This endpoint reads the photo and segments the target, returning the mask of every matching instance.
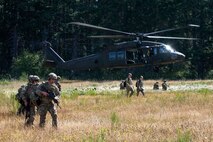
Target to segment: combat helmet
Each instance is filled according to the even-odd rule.
[[[29,75],[28,77],[28,81],[30,84],[33,80],[34,75],[33,77],[33,75]]]
[[[60,80],[62,78],[59,76],[57,76],[57,80]]]
[[[39,83],[40,79],[39,76],[35,75],[33,77],[33,81],[38,81]]]
[[[57,75],[54,73],[49,73],[48,78],[48,80],[51,79],[57,80]]]

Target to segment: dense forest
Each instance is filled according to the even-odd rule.
[[[157,40],[171,45],[177,50],[187,55],[184,63],[165,66],[157,73],[153,72],[151,67],[129,69],[111,70],[103,69],[95,71],[86,71],[74,75],[69,71],[62,71],[58,69],[49,69],[67,77],[77,79],[119,79],[125,77],[127,72],[133,72],[135,76],[144,75],[146,79],[162,78],[175,79],[196,79],[213,78],[213,0],[119,0],[112,1],[108,0],[0,0],[0,78],[8,77],[18,78],[22,73],[29,74],[38,74],[42,76],[46,71],[40,71],[41,64],[36,61],[33,65],[38,66],[29,68],[28,64],[36,58],[40,61],[40,56],[44,42],[49,41],[54,49],[66,60],[98,52],[100,51],[103,44],[110,44],[117,41],[101,40],[92,40],[87,38],[88,35],[103,34],[103,31],[73,26],[68,23],[73,22],[82,22],[130,32],[150,32],[163,29],[183,26],[191,23],[200,25],[199,29],[183,30],[176,32],[166,33],[172,36],[199,37],[200,41],[166,40]],[[25,56],[24,60],[29,63],[21,64],[24,68],[17,67],[17,61],[24,57],[20,56]]]

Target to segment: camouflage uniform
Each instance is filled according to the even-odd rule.
[[[160,83],[156,82],[153,87],[153,90],[159,90],[159,84]]]
[[[33,123],[35,119],[35,108],[37,104],[36,103],[39,98],[38,97],[36,94],[36,90],[39,84],[38,84],[35,82],[40,80],[37,80],[37,76],[34,76],[32,80],[33,83],[28,83],[28,85],[26,87],[25,93],[23,94],[22,99],[25,103],[26,101],[27,106],[26,106],[29,112],[25,112],[30,114],[25,114],[29,116],[26,119],[26,123],[24,124],[28,126],[33,125]]]
[[[59,90],[60,92],[61,90],[61,85],[59,81],[61,78],[60,76],[57,76],[57,79],[55,83]]]
[[[51,114],[52,120],[52,125],[53,127],[57,127],[57,111],[52,99],[47,96],[43,95],[42,92],[46,92],[47,93],[51,92],[55,94],[56,96],[60,96],[60,93],[58,87],[54,84],[49,83],[49,79],[48,78],[48,82],[43,83],[39,85],[36,91],[36,92],[40,97],[41,101],[41,105],[40,103],[38,110],[40,117],[40,121],[39,125],[40,127],[44,127],[45,125],[45,123],[47,111]]]
[[[166,91],[168,87],[168,85],[165,80],[162,84],[162,90]]]
[[[131,97],[133,95],[134,91],[133,82],[131,76],[132,78],[132,74],[130,73],[129,72],[128,76],[125,81],[126,83],[126,85],[127,97]],[[130,91],[130,96],[129,94]]]
[[[138,79],[136,83],[137,91],[137,96],[139,96],[140,91],[144,97],[145,95],[143,85],[143,76],[141,76],[139,80]]]
[[[29,84],[31,84],[33,76],[34,75],[29,75],[28,80],[28,84],[26,85],[22,85],[18,90],[18,93],[16,95],[16,101],[17,99],[20,104],[20,107],[18,108],[17,115],[21,115],[21,113],[24,114],[26,110],[25,103],[23,99],[22,99],[24,96],[26,92],[26,88],[28,85]]]
[[[24,101],[23,101],[21,96],[23,96],[23,93],[24,95],[26,89],[26,85],[22,85],[18,90],[18,93],[16,95],[16,100],[19,102],[20,106],[18,109],[17,114],[18,115],[24,114],[25,110],[25,106]]]
[[[26,121],[26,125],[33,125],[33,123],[35,119],[35,113],[36,101],[37,97],[35,93],[38,86],[38,84],[30,84],[32,85],[28,85],[26,90],[25,97],[23,100],[26,100],[28,104],[27,104],[29,108],[29,116]]]
[[[125,81],[123,79],[120,84],[120,90],[124,90],[126,87]]]

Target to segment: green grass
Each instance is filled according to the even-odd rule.
[[[106,142],[106,137],[105,139],[106,135],[106,130],[105,129],[101,129],[99,133],[96,135],[95,135],[91,133],[90,132],[90,136],[88,138],[84,138],[82,141],[83,142]]]
[[[177,142],[191,142],[192,141],[192,137],[190,131],[182,132],[180,131],[182,130],[178,130]]]
[[[208,88],[205,88],[197,90],[197,93],[205,96],[208,95],[209,95],[213,94],[213,90],[207,89]]]
[[[187,97],[186,94],[181,93],[177,92],[176,91],[174,100],[177,102],[181,103],[185,102]]]
[[[117,125],[118,127],[118,125],[120,121],[119,117],[116,112],[112,112],[110,117],[111,123],[111,128],[114,129]]]
[[[9,85],[10,83],[10,81],[8,80],[0,80],[0,85]]]
[[[0,106],[7,106],[7,108],[10,112],[15,113],[16,113],[17,109],[18,109],[19,105],[18,101],[15,99],[15,94],[8,95],[4,94],[6,93],[0,92]]]

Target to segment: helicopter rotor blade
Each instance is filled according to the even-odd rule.
[[[127,35],[132,35],[132,36],[136,34],[134,33],[125,32],[121,31],[112,29],[99,26],[97,26],[89,24],[77,22],[69,22],[71,23],[67,23],[69,24],[82,26],[92,28],[103,30],[108,31],[114,32]]]
[[[188,24],[187,26],[174,28],[167,29],[153,32],[143,34],[143,36],[146,36],[156,34],[167,32],[172,31],[183,29],[191,27],[199,28],[201,26],[193,24]]]
[[[200,40],[197,38],[192,38],[178,37],[173,37],[159,36],[146,36],[147,38],[160,39],[169,39],[182,40]]]
[[[119,38],[132,38],[132,36],[124,35],[98,35],[96,36],[87,36],[90,38],[116,38],[114,39]]]

